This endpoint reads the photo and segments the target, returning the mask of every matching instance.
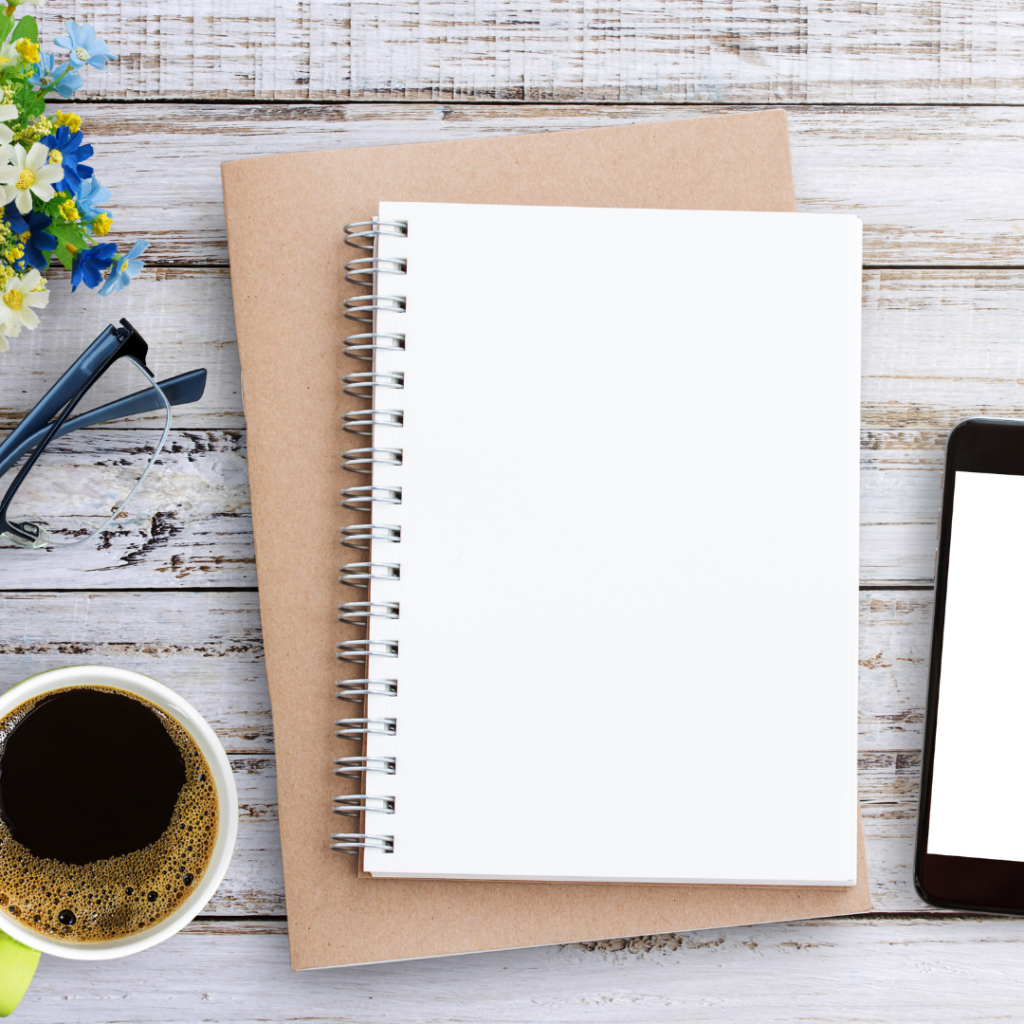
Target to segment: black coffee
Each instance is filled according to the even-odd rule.
[[[217,799],[209,767],[192,738],[180,724],[145,699],[110,687],[77,687],[53,692],[18,706],[0,721],[0,907],[40,933],[77,941],[105,940],[129,935],[151,926],[181,906],[208,865],[217,834]]]

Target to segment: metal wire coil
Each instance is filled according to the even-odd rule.
[[[342,506],[349,510],[365,512],[370,510],[374,502],[386,504],[401,504],[402,496],[402,487],[386,487],[370,485],[361,485],[355,487],[343,489],[340,493],[343,499]]]
[[[393,718],[342,718],[335,721],[336,730],[335,737],[345,739],[356,739],[369,735],[397,735],[397,721]]]
[[[376,314],[380,312],[397,312],[404,313],[406,309],[406,300],[404,296],[395,296],[372,294],[359,296],[344,300],[344,318],[361,323],[373,323]]]
[[[334,759],[334,774],[341,777],[358,779],[369,773],[395,774],[396,759],[392,757],[349,756]]]
[[[393,640],[372,640],[367,638],[359,640],[338,642],[336,646],[338,647],[337,659],[358,664],[364,661],[366,657],[371,656],[394,658],[398,657],[398,642]]]
[[[372,475],[372,466],[378,464],[393,465],[401,465],[403,458],[403,450],[395,448],[381,448],[368,447],[351,449],[341,453],[342,467],[346,471],[358,473],[365,475]]]
[[[374,218],[368,221],[355,222],[345,225],[344,229],[346,234],[345,243],[355,248],[372,251],[375,247],[375,239],[382,236],[395,237],[408,237],[408,226],[406,222],[400,221],[387,221]]]
[[[365,625],[370,618],[398,619],[400,610],[398,602],[379,602],[361,601],[359,602],[349,602],[338,605],[338,620],[353,625]]]
[[[368,849],[379,850],[385,853],[392,853],[394,849],[394,837],[385,835],[372,835],[360,833],[336,833],[331,836],[331,850],[355,855],[361,849]]]
[[[391,580],[400,579],[400,565],[396,563],[370,562],[353,562],[339,567],[339,574],[338,582],[350,586],[360,589],[368,589],[371,580]],[[375,572],[376,568],[383,571]]]
[[[406,222],[373,220],[346,225],[346,244],[374,253],[345,263],[346,282],[368,286],[370,293],[343,301],[345,318],[373,325],[379,312],[405,312],[405,297],[373,294],[377,274],[404,275],[407,271],[406,259],[378,257],[376,247],[381,236],[408,237]],[[345,432],[372,438],[376,428],[403,427],[404,412],[393,409],[365,409],[346,412],[341,420]],[[345,339],[345,355],[372,364],[378,351],[405,349],[405,335],[376,332],[371,330]],[[403,450],[374,446],[349,450],[341,455],[342,466],[349,471],[373,477],[376,465],[401,466]],[[392,717],[345,717],[335,721],[335,737],[345,740],[364,740],[373,735],[397,735],[397,720]],[[339,582],[366,590],[374,580],[400,580],[400,564],[389,562],[356,562],[339,568]],[[344,393],[355,398],[371,398],[376,388],[404,389],[404,372],[378,372],[374,369],[344,376]],[[368,697],[396,697],[398,680],[361,678],[336,682],[336,698],[363,705]],[[371,618],[397,619],[401,610],[398,601],[347,601],[338,606],[338,620],[351,625],[366,625]],[[401,504],[402,489],[371,484],[342,490],[343,507],[357,511],[372,510],[374,503]],[[364,665],[369,657],[398,658],[399,641],[365,639],[337,643],[338,659]],[[367,552],[374,541],[400,542],[401,527],[369,523],[341,528],[341,544]],[[367,811],[394,813],[395,798],[360,793],[334,797],[331,808],[335,814],[357,817]],[[331,849],[352,854],[368,849],[393,853],[394,836],[353,832],[332,834]],[[371,772],[395,774],[395,759],[365,755],[335,759],[335,775],[359,779]]]
[[[363,811],[369,811],[393,815],[395,806],[395,798],[391,796],[379,796],[364,794],[353,794],[345,796],[337,796],[332,799],[334,814],[358,817]]]
[[[339,681],[335,683],[337,691],[335,695],[337,699],[354,703],[363,704],[365,696],[397,696],[397,680],[391,679],[356,679]]]
[[[366,362],[373,362],[373,352],[378,350],[385,351],[400,351],[405,349],[405,334],[399,334],[371,332],[351,335],[343,339],[344,351],[346,356]],[[385,340],[392,342],[392,344],[381,344],[377,342]]]
[[[370,398],[374,387],[404,389],[404,372],[379,373],[373,372],[360,372],[346,375],[343,379],[344,384],[343,391],[352,397],[363,398]]]
[[[383,542],[398,543],[401,538],[401,527],[396,525],[376,524],[360,524],[340,528],[340,543],[344,546],[359,550],[369,550],[371,541],[375,540]]]
[[[388,409],[364,409],[347,412],[343,416],[343,428],[346,432],[362,436],[372,436],[374,427],[393,428],[402,427],[404,422],[404,414],[402,410]]]
[[[372,256],[360,258],[347,262],[344,267],[346,271],[345,280],[353,284],[372,287],[375,274],[383,274],[406,275],[407,261],[403,258],[385,258]]]

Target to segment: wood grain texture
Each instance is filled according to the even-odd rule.
[[[151,473],[120,519],[92,540],[77,546],[40,550],[2,549],[3,588],[107,589],[144,586],[175,587],[255,586],[255,571],[243,432],[192,431],[174,430]],[[19,497],[50,513],[40,518],[55,536],[65,542],[99,525],[92,519],[86,528],[78,511],[86,501],[90,510],[108,495],[124,496],[143,471],[151,454],[139,446],[139,429],[92,429],[73,432],[55,442],[46,467],[38,463],[19,491]],[[71,494],[63,487],[69,483],[76,488]]]
[[[935,5],[919,0],[877,6],[849,0],[763,4],[747,0],[726,4],[705,0],[630,0],[604,5],[581,1],[481,0],[472,4],[433,0],[308,0],[285,6],[262,0],[237,5],[205,0],[184,7],[173,0],[50,0],[45,11],[43,37],[55,34],[58,16],[90,21],[121,58],[102,72],[86,76],[87,92],[94,97],[136,99],[168,98],[430,100],[622,103],[710,102],[1019,103],[1024,89],[1024,21],[1018,8],[993,0]]]
[[[19,1013],[34,1024],[113,1022],[337,1022],[427,1024],[502,1022],[506,1024],[601,1022],[605,1024],[677,1024],[681,1021],[732,1024],[790,1024],[794,1021],[954,1024],[1016,1020],[1024,993],[1024,922],[1017,920],[883,918],[822,921],[708,931],[557,947],[553,946],[412,962],[294,973],[288,971],[286,936],[265,925],[248,926],[244,934],[224,934],[215,923],[200,923],[162,945],[124,962],[60,962],[45,957]]]
[[[229,875],[208,912],[237,915],[283,912],[269,701],[263,667],[257,596],[251,592],[151,592],[70,592],[0,593],[0,678],[10,684],[42,670],[72,663],[99,663],[132,669],[162,680],[195,705],[216,730],[231,757],[239,787],[242,812],[239,846]],[[905,912],[925,909],[914,893],[910,876],[919,763],[926,694],[926,674],[931,612],[930,592],[865,591],[861,596],[860,687],[860,786],[875,909]],[[325,808],[325,836],[332,825]]]
[[[79,105],[103,183],[113,190],[114,240],[128,241],[143,234],[153,242],[146,259],[156,263],[225,264],[227,257],[220,179],[220,162],[259,155],[356,146],[380,145],[575,128],[730,112],[738,108],[711,107],[462,106],[405,104],[256,105],[138,103]],[[798,207],[804,211],[856,213],[864,220],[865,261],[870,265],[1024,265],[1024,217],[1018,200],[1024,179],[1018,155],[1024,145],[1024,109],[1009,107],[795,107],[788,109]],[[267,224],[268,245],[276,226]]]
[[[969,415],[1024,416],[1024,270],[873,270],[865,271],[862,406],[862,579],[867,584],[931,585],[935,532],[940,496],[938,486],[946,434],[955,423]],[[176,444],[147,487],[130,506],[131,517],[108,538],[55,557],[31,552],[3,552],[4,588],[23,587],[251,586],[254,582],[243,434],[231,428],[244,424],[227,272],[219,268],[151,268],[125,293],[120,307],[152,341],[152,364],[164,376],[207,364],[211,371],[208,391],[202,401],[175,411]],[[108,309],[93,294],[74,294],[57,278],[48,318],[36,334],[15,340],[20,346],[0,358],[6,377],[0,421],[11,425],[91,337],[79,323]],[[91,431],[76,442],[68,441],[68,460],[88,463],[104,437],[117,448],[118,431]]]

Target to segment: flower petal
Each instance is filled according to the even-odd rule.
[[[40,142],[35,142],[26,155],[24,166],[35,173],[44,166],[48,157],[50,150]]]
[[[59,180],[64,176],[65,172],[62,165],[58,164],[47,164],[33,171],[36,184],[52,184]]]

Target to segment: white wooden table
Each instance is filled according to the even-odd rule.
[[[255,1021],[437,1022],[940,1021],[1019,1019],[1024,998],[1024,922],[934,913],[916,898],[910,878],[924,702],[939,469],[947,429],[970,414],[1024,415],[1024,12],[1009,0],[864,5],[858,0],[713,3],[699,0],[482,0],[300,1],[50,0],[38,14],[50,39],[63,16],[90,20],[122,60],[86,78],[90,90],[70,107],[82,113],[101,179],[114,191],[116,237],[152,239],[145,276],[117,298],[104,300],[57,279],[42,328],[15,341],[0,361],[0,426],[13,424],[106,321],[127,315],[153,341],[152,364],[163,377],[205,364],[211,380],[204,400],[177,413],[173,453],[109,546],[48,555],[0,550],[0,687],[50,666],[94,661],[135,668],[180,689],[215,725],[235,765],[242,807],[238,848],[229,875],[204,915],[175,939],[130,960],[92,965],[45,959],[18,1016],[26,1022]],[[865,221],[860,778],[875,914],[855,919],[714,931],[303,974],[289,972],[276,814],[272,728],[264,676],[245,469],[245,426],[239,394],[218,163],[261,153],[485,135],[691,116],[781,104],[789,111],[798,201],[801,210],[857,212]],[[120,434],[108,428],[82,440],[83,458],[100,441],[117,446]]]

